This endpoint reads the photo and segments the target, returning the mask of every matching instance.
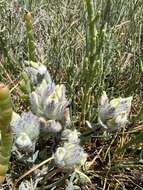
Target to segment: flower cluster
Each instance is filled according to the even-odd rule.
[[[59,85],[55,85],[55,84],[51,79],[49,72],[48,72],[46,67],[42,64],[37,63],[33,62],[27,62],[27,65],[25,70],[30,79],[31,83],[35,86],[31,89],[35,89],[29,94],[30,98],[31,108],[32,112],[40,118],[42,128],[41,131],[48,132],[52,132],[56,133],[61,131],[62,130],[64,125],[69,125],[70,121],[69,108],[68,109],[69,102],[66,98],[65,90],[65,86],[63,84]]]
[[[128,121],[128,117],[130,112],[131,106],[132,97],[124,98],[118,97],[120,98],[116,98],[110,101],[109,100],[106,94],[106,92],[103,92],[103,94],[101,97],[99,107],[99,115],[98,120],[99,118],[99,123],[105,128],[110,131],[114,131],[118,130],[126,125]]]
[[[21,117],[16,115],[17,119],[12,122],[13,127],[13,131],[14,131],[16,135],[15,142],[15,146],[22,149],[25,149],[26,151],[31,150],[31,146],[35,145],[36,140],[39,135],[39,125],[40,129],[41,136],[44,135],[50,136],[48,134],[61,132],[61,138],[64,142],[62,147],[57,148],[56,152],[54,154],[54,159],[56,164],[60,167],[64,169],[73,169],[84,164],[86,160],[87,156],[82,147],[79,145],[80,141],[79,137],[80,133],[76,130],[65,129],[67,128],[65,127],[70,125],[70,120],[69,107],[68,109],[69,102],[66,98],[65,87],[63,84],[57,85],[52,81],[50,76],[45,66],[34,62],[28,62],[25,70],[30,80],[30,83],[34,86],[30,89],[34,90],[29,94],[30,104],[31,102],[31,108],[32,112],[25,113]],[[19,129],[15,126],[20,126]]]
[[[57,148],[57,149],[54,155],[54,159],[56,164],[61,168],[67,170],[73,170],[77,167],[79,167],[85,164],[87,158],[87,154],[85,153],[83,148],[79,145],[80,141],[79,137],[80,133],[76,130],[73,131],[69,129],[65,129],[62,133],[62,140],[66,140],[63,145],[62,147]]]

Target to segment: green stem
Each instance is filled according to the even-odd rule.
[[[87,50],[83,68],[83,73],[84,79],[83,79],[85,84],[83,87],[83,93],[82,110],[82,117],[81,115],[82,124],[86,123],[85,122],[86,114],[87,107],[90,99],[91,91],[91,86],[94,76],[93,78],[94,73],[93,72],[93,68],[96,63],[96,43],[97,31],[95,23],[95,15],[94,4],[93,0],[84,0],[87,12],[88,23],[87,40]]]
[[[0,183],[2,182],[1,179],[1,178],[5,176],[8,169],[8,167],[9,159],[11,155],[12,137],[12,133],[9,125],[11,120],[12,114],[12,109],[11,100],[8,88],[4,85],[5,84],[0,83],[0,121],[1,139],[0,156]]]
[[[29,61],[36,61],[35,47],[35,43],[33,31],[32,26],[32,16],[30,12],[29,12],[27,13],[26,13],[25,17],[25,21],[27,32],[27,39],[28,53]]]

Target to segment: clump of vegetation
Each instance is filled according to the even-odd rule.
[[[9,0],[0,2],[0,70],[0,81],[9,85],[12,98],[14,102],[11,106],[9,91],[5,100],[0,98],[0,143],[1,147],[0,152],[0,170],[2,189],[15,189],[20,190],[29,189],[55,189],[59,190],[102,189],[116,190],[125,189],[142,189],[143,184],[142,175],[142,141],[143,137],[142,128],[143,113],[142,78],[143,67],[142,60],[142,10],[143,6],[141,0],[134,1],[112,0],[95,1],[91,0],[59,0],[51,1]]]

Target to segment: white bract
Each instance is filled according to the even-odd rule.
[[[32,150],[33,144],[31,140],[27,134],[26,133],[22,133],[16,138],[15,143],[16,147],[17,146],[19,150],[25,151],[29,150],[32,151],[31,148]]]

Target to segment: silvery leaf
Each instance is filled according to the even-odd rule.
[[[31,190],[31,185],[29,181],[25,180],[24,182],[23,180],[19,186],[18,190]]]

